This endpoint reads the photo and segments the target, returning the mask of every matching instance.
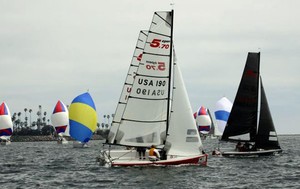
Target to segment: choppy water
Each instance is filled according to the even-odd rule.
[[[188,166],[176,167],[126,168],[109,168],[101,167],[95,162],[95,158],[98,154],[102,141],[92,141],[90,148],[80,149],[73,148],[71,143],[67,145],[58,145],[54,142],[39,142],[13,143],[8,146],[0,146],[0,188],[48,188],[82,188],[169,188],[276,188],[300,188],[300,136],[279,136],[280,144],[284,151],[281,155],[268,157],[237,159],[239,158],[209,157],[208,167]],[[208,152],[216,146],[217,141],[207,140],[203,142]]]

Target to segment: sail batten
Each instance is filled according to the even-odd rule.
[[[163,56],[168,57],[171,55],[165,54],[158,54],[154,53],[144,52],[143,54],[151,55],[156,56]],[[146,63],[142,62],[140,63],[144,64]]]
[[[171,38],[171,36],[162,34],[160,33],[152,32],[150,31],[149,33],[158,35],[159,36],[167,37]]]
[[[141,74],[136,74],[136,76],[139,76],[153,78],[169,78],[169,76],[156,76]],[[140,63],[140,65],[145,65],[141,63]]]
[[[138,99],[145,100],[159,100],[157,101],[162,100],[163,101],[169,99],[167,98],[155,98],[157,99],[149,98],[142,98],[130,96],[128,98]]]
[[[123,120],[131,122],[135,122],[148,123],[153,123],[166,122],[166,120],[162,120],[152,121],[138,120],[123,119],[122,119]]]

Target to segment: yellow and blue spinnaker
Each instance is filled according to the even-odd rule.
[[[96,108],[92,98],[89,93],[83,93],[75,98],[72,102],[69,108],[69,117],[70,133],[71,137],[77,140],[78,141],[86,143],[90,140],[93,134],[97,127],[97,117]]]

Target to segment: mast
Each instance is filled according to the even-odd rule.
[[[256,141],[258,131],[259,121],[259,115],[260,109],[259,111],[260,105],[259,106],[260,100],[260,96],[261,92],[260,85],[260,52],[258,52],[257,55],[257,73],[258,77],[256,87],[257,85],[257,102],[256,107],[257,111],[256,116],[257,114],[257,124],[256,128],[254,128],[253,128],[250,132],[250,138],[252,141]],[[254,129],[256,130],[254,132]]]
[[[173,53],[173,26],[174,14],[174,10],[172,9],[170,13],[171,15],[171,35],[170,46],[172,49],[170,50],[169,71],[169,80],[168,93],[167,110],[167,114],[168,114],[166,122],[166,138],[168,135],[169,126],[170,120],[170,107],[171,95],[171,91],[173,87],[172,85],[171,87],[172,77],[173,79],[172,69]],[[165,145],[165,140],[164,143]]]

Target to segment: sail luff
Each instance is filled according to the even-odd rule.
[[[172,10],[171,13],[171,32],[170,47],[172,48],[170,52],[169,69],[169,80],[168,95],[167,112],[168,113],[167,117],[166,126],[166,138],[168,135],[169,126],[170,120],[170,111],[171,95],[171,90],[172,74],[173,76],[172,72],[173,50],[173,30],[174,14],[174,10]],[[165,140],[163,143],[165,144]]]

